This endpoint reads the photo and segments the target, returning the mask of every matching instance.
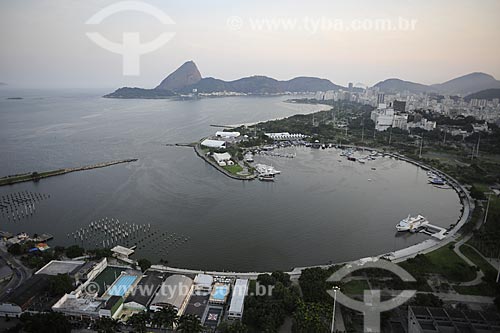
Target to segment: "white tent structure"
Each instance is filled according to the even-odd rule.
[[[217,140],[205,139],[205,140],[201,142],[201,145],[206,147],[218,149],[222,149],[226,148],[226,143],[225,141]]]

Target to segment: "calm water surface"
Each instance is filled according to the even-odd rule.
[[[52,244],[70,245],[76,242],[66,235],[100,218],[111,217],[130,222],[151,224],[154,234],[144,241],[137,252],[137,257],[168,260],[169,265],[191,268],[236,270],[240,271],[286,269],[299,266],[337,262],[388,252],[414,244],[428,238],[423,235],[395,235],[395,224],[409,214],[423,214],[435,224],[446,227],[457,220],[461,212],[457,193],[428,185],[425,172],[412,165],[389,158],[382,158],[363,165],[343,160],[336,149],[316,150],[300,148],[289,150],[298,156],[293,159],[259,156],[257,160],[274,166],[282,172],[275,183],[243,182],[229,179],[198,158],[190,148],[166,147],[166,143],[192,142],[217,130],[209,124],[247,123],[317,111],[318,106],[283,103],[284,97],[253,98],[237,97],[191,101],[143,100],[116,100],[99,98],[105,92],[87,91],[16,91],[1,89],[0,97],[0,175],[77,166],[112,160],[136,157],[138,162],[45,179],[37,183],[26,183],[0,188],[0,196],[24,190],[52,195],[49,199],[38,204],[36,212],[32,217],[15,222],[0,217],[0,231],[50,233],[56,237]],[[190,238],[176,247],[169,245],[160,234],[167,232]],[[22,96],[23,100],[6,100],[13,96]]]

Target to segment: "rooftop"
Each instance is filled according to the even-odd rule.
[[[117,245],[111,249],[112,252],[120,255],[127,256],[127,257],[131,255],[135,252],[134,250],[120,245]]]
[[[67,294],[60,299],[52,308],[55,311],[71,313],[76,314],[84,314],[92,316],[93,315],[98,315],[98,311],[102,307],[104,303],[102,300],[98,300],[90,298],[80,297],[76,297],[72,295]]]
[[[71,274],[86,263],[83,261],[64,261],[52,260],[36,272],[35,274],[57,275],[60,274]]]
[[[244,301],[247,293],[248,287],[248,280],[246,279],[237,279],[234,286],[231,299],[230,305],[229,312],[232,312],[241,313],[243,310]]]
[[[164,273],[148,270],[137,285],[137,292],[130,294],[127,298],[125,302],[134,302],[143,306],[147,307],[159,288],[166,274]]]
[[[168,277],[162,284],[160,289],[156,295],[151,303],[153,305],[170,304],[174,306],[179,310],[188,294],[193,283],[193,280],[183,275],[179,275],[175,274]]]

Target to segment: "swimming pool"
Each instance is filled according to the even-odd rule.
[[[136,280],[139,277],[130,275],[124,275],[119,278],[108,291],[107,294],[113,296],[124,296],[125,294],[130,288]]]
[[[226,285],[224,285],[214,286],[214,290],[211,296],[212,299],[215,300],[220,301],[224,301],[226,296],[227,296],[229,289],[230,288]]]

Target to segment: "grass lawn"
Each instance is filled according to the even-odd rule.
[[[433,265],[433,271],[436,273],[441,274],[447,278],[452,281],[469,281],[475,278],[476,274],[474,270],[469,267],[449,246],[445,246],[426,255],[429,259]],[[459,272],[463,274],[455,274]]]
[[[443,247],[425,255],[420,255],[414,258],[400,264],[405,269],[411,274],[415,276],[423,274],[437,274],[441,275],[452,282],[464,282],[472,280],[476,277],[475,269],[469,266],[447,245]]]
[[[490,190],[488,185],[483,183],[474,183],[473,186],[477,188],[479,190],[484,193],[485,192],[491,191]]]
[[[470,247],[466,245],[462,245],[460,249],[463,254],[467,257],[486,274],[490,273],[491,274],[496,274],[497,272],[495,268],[488,262],[481,257],[475,250]]]
[[[493,294],[492,286],[486,282],[482,282],[481,284],[474,286],[453,286],[453,289],[457,292],[464,295],[469,295],[488,296],[492,296]]]
[[[364,290],[369,290],[369,287],[367,281],[363,280],[353,280],[346,283],[341,287],[341,291],[345,294],[352,295],[362,295],[364,294]]]
[[[229,172],[233,174],[237,174],[239,172],[243,171],[243,168],[239,165],[237,164],[233,164],[235,165],[227,166],[222,167]]]

